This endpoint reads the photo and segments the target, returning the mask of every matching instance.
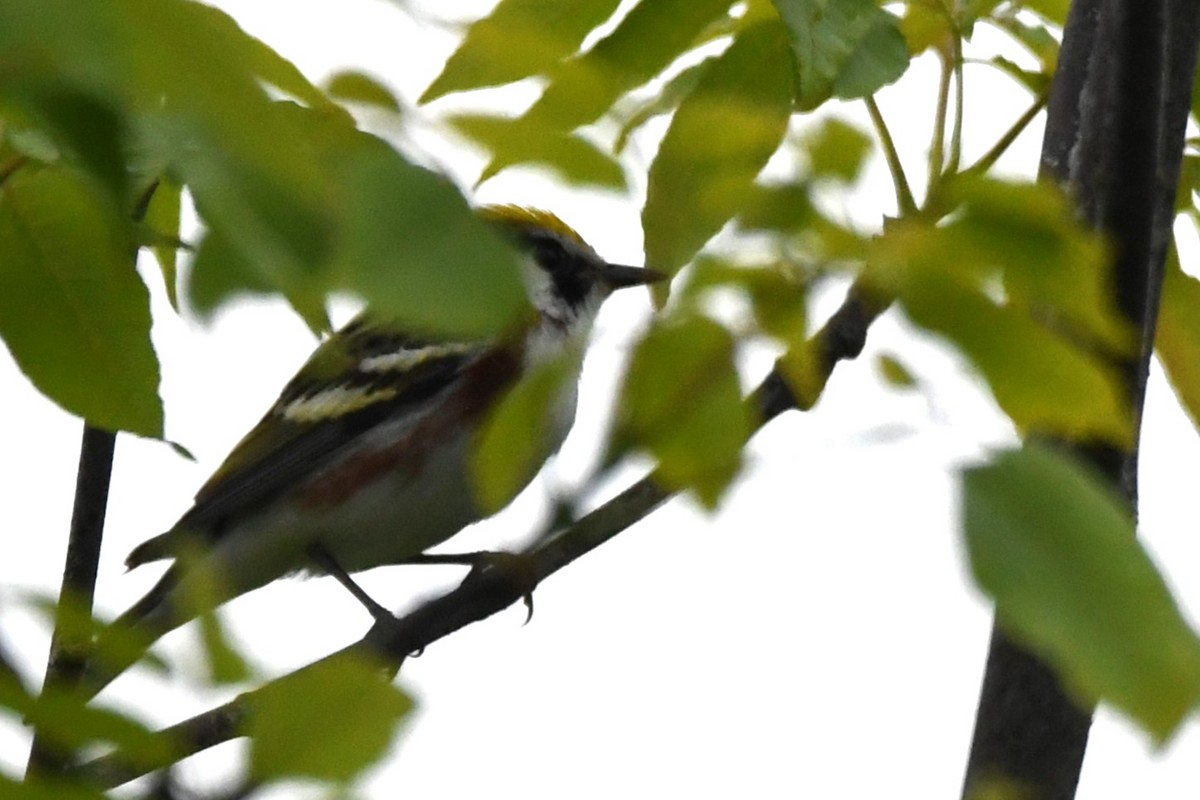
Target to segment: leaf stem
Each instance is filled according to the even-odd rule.
[[[864,99],[867,109],[880,141],[892,177],[897,199],[898,211],[901,216],[913,214],[918,210],[897,152],[894,141],[873,96]]]
[[[981,174],[989,170],[1033,120],[1045,107],[1048,101],[1048,94],[1042,94],[1036,98],[1034,102],[978,161],[966,169],[964,173],[976,173]]]

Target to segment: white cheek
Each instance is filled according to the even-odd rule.
[[[540,267],[532,256],[524,256],[522,260],[522,270],[524,282],[531,301],[541,312],[553,307],[553,286],[550,276],[544,269]]]

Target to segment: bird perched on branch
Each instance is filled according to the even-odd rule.
[[[206,610],[293,572],[331,573],[356,591],[347,574],[412,559],[483,516],[469,479],[468,458],[479,424],[525,372],[542,360],[574,348],[581,349],[602,301],[615,289],[645,284],[662,277],[650,270],[607,263],[575,232],[551,213],[514,206],[484,208],[481,215],[505,231],[524,256],[524,277],[537,317],[520,335],[488,341],[442,341],[411,336],[365,312],[321,344],[258,425],[247,434],[195,497],[195,503],[172,528],[136,547],[125,562],[130,568],[161,559],[176,559],[161,580],[116,623],[148,643]],[[565,382],[557,423],[530,434],[546,438],[546,458],[560,446],[574,417],[577,373]],[[95,690],[128,666],[129,657],[107,659]]]

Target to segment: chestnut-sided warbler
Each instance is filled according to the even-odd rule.
[[[287,575],[299,572],[359,571],[412,559],[483,516],[471,484],[467,460],[480,423],[526,369],[569,348],[581,350],[601,302],[615,289],[648,283],[662,276],[650,270],[607,263],[575,232],[551,213],[514,206],[485,207],[481,214],[509,234],[524,257],[524,278],[537,315],[520,335],[488,341],[441,341],[411,336],[364,313],[321,344],[258,425],[247,434],[197,494],[193,505],[170,530],[136,546],[125,563],[131,568],[159,559],[176,559],[162,579],[118,621],[150,642],[207,609]],[[547,429],[529,432],[546,440],[546,458],[559,448],[574,417],[577,374],[565,383],[559,409]]]

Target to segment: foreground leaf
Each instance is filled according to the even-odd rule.
[[[907,67],[909,57],[907,45],[896,18],[880,8],[876,0],[773,0],[789,30],[799,78],[798,105],[805,110],[816,108],[832,95],[842,99],[854,99],[869,96],[885,85],[898,79]]]
[[[1184,620],[1160,574],[1134,536],[1134,526],[1127,509],[1099,483],[1097,477],[1064,454],[1041,445],[1028,444],[1022,449],[1002,453],[991,464],[965,471],[963,486],[963,523],[972,569],[980,586],[996,600],[998,617],[1006,628],[1046,658],[1085,704],[1103,699],[1128,714],[1161,742],[1170,736],[1200,698],[1200,641]]]
[[[402,722],[414,707],[408,695],[392,684],[382,668],[361,658],[343,656],[325,660],[272,683],[249,695],[250,708],[247,734],[251,737],[251,774],[258,780],[303,777],[346,783],[383,756]]]
[[[650,169],[646,203],[642,215],[647,265],[672,275],[747,204],[754,191],[754,180],[783,138],[792,107],[793,86],[786,32],[778,22],[766,21],[742,29],[726,51],[713,61],[680,105]],[[665,289],[656,287],[659,298]]]
[[[622,436],[628,442],[648,448],[658,461],[660,477],[672,488],[692,488],[704,505],[712,509],[741,466],[741,452],[751,432],[750,418],[744,404],[734,362],[733,339],[726,329],[706,317],[693,315],[655,327],[638,346],[631,363],[622,396]]]
[[[551,71],[561,60],[573,54],[590,31],[613,14],[619,0],[501,0],[489,14],[471,25],[460,44],[419,100],[423,104],[449,93],[504,84]]]
[[[567,381],[574,380],[577,357],[572,354],[543,363],[522,378],[492,411],[480,432],[472,457],[472,475],[480,506],[488,513],[494,513],[509,503],[530,481],[550,453],[551,433],[556,426],[569,426],[570,420],[562,417],[563,410],[560,400]]]
[[[158,363],[150,341],[149,295],[134,269],[132,230],[90,180],[66,168],[50,168],[18,170],[0,189],[0,333],[20,368],[42,392],[68,410],[107,430],[124,430],[146,436],[162,437],[163,415],[157,392],[159,378]]]
[[[1162,292],[1162,300],[1156,332],[1155,348],[1169,381],[1193,425],[1200,428],[1200,316],[1196,313],[1200,306],[1200,281],[1182,271],[1176,250],[1173,245],[1169,250]]]

